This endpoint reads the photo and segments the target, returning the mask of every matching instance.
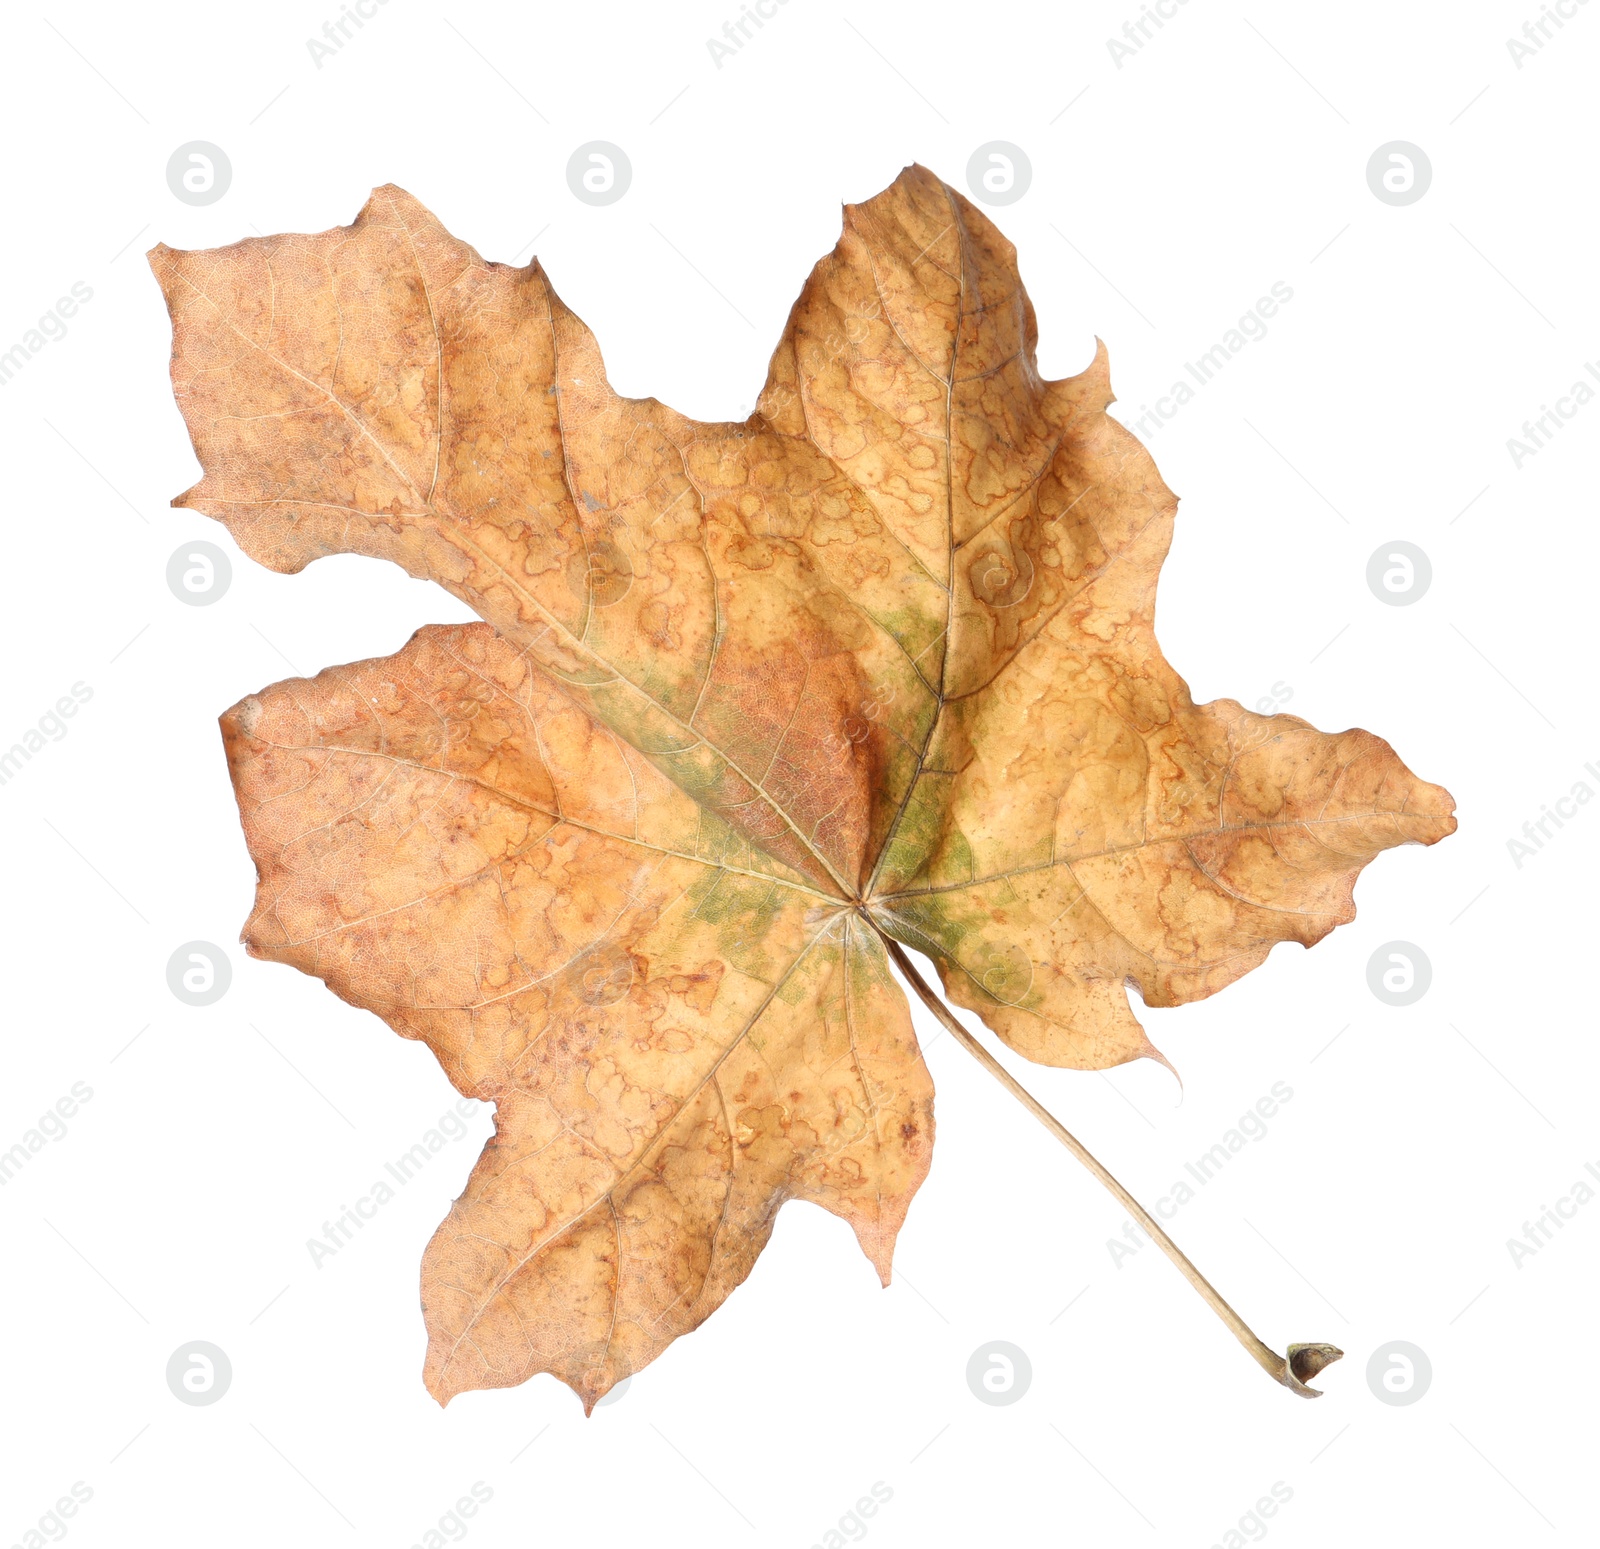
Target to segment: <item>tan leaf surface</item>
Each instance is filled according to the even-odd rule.
[[[1365,731],[1323,735],[1293,716],[1256,717],[1228,700],[1197,706],[1156,645],[1152,612],[1177,504],[1141,445],[1113,419],[1105,349],[1079,377],[1046,383],[1035,369],[1036,327],[1009,242],[963,197],[915,166],[871,202],[846,208],[842,239],[806,281],[750,420],[707,425],[610,390],[594,337],[559,301],[541,269],[487,263],[398,188],[378,189],[351,228],[150,256],[174,319],[173,384],[205,475],[176,502],[221,519],[247,553],[283,572],[335,551],[385,557],[463,598],[487,624],[423,630],[397,655],[274,687],[223,717],[245,832],[261,878],[249,949],[299,967],[432,1048],[459,1090],[495,1103],[497,1132],[426,1254],[427,1383],[438,1398],[553,1371],[589,1404],[706,1317],[749,1271],[785,1198],[808,1198],[848,1220],[881,1275],[932,1148],[931,1089],[881,937],[928,952],[951,995],[1032,1060],[1093,1070],[1153,1053],[1127,999],[1171,1006],[1215,993],[1288,939],[1309,945],[1351,916],[1354,878],[1379,850],[1452,832],[1451,801]]]

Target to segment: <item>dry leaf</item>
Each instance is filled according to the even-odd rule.
[[[703,424],[609,388],[595,338],[559,301],[541,268],[488,264],[399,188],[378,189],[351,227],[150,256],[174,320],[173,383],[205,477],[175,502],[222,520],[244,551],[279,572],[345,551],[384,558],[447,587],[487,623],[421,630],[399,654],[275,686],[229,710],[223,730],[260,891],[244,939],[253,954],[293,964],[432,1048],[459,1091],[495,1104],[497,1132],[425,1254],[426,1384],[438,1399],[551,1371],[592,1403],[711,1313],[750,1270],[785,1199],[809,1199],[847,1220],[885,1282],[896,1232],[930,1162],[933,1094],[884,945],[891,938],[930,955],[949,995],[1031,1060],[1091,1070],[1152,1054],[1124,987],[1163,1007],[1213,994],[1289,939],[1309,945],[1352,916],[1353,879],[1379,850],[1452,832],[1451,798],[1414,777],[1379,738],[1193,700],[1156,645],[1152,608],[1177,504],[1143,447],[1113,418],[1105,348],[1079,377],[1048,383],[1036,374],[1034,318],[1009,244],[965,198],[915,166],[875,199],[846,209],[839,246],[812,271],[777,349],[757,413],[743,424]]]

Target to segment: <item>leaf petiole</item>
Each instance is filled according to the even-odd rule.
[[[959,1019],[924,980],[899,943],[880,931],[890,956],[902,976],[942,1025],[1107,1188],[1165,1253],[1266,1373],[1288,1389],[1310,1399],[1321,1395],[1307,1384],[1320,1370],[1341,1358],[1343,1352],[1327,1343],[1289,1345],[1286,1357],[1266,1346],[1128,1190],[1037,1099],[1033,1097]]]

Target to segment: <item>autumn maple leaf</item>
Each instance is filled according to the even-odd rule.
[[[486,622],[421,630],[398,654],[280,684],[240,702],[221,721],[259,892],[243,937],[252,954],[292,964],[431,1048],[459,1091],[495,1105],[496,1132],[425,1254],[426,1383],[438,1400],[551,1372],[593,1402],[709,1315],[749,1272],[785,1199],[809,1199],[847,1220],[886,1283],[896,1233],[930,1162],[933,1094],[890,959],[949,1026],[998,1067],[911,967],[902,943],[933,959],[948,995],[1032,1061],[1091,1070],[1154,1054],[1127,998],[1167,1007],[1214,994],[1288,939],[1309,945],[1352,916],[1353,879],[1379,850],[1452,832],[1449,795],[1416,779],[1379,738],[1193,700],[1156,645],[1152,609],[1177,505],[1142,445],[1114,419],[1106,353],[1063,382],[1037,375],[1035,321],[1008,241],[962,196],[916,166],[875,199],[845,209],[842,239],[806,281],[748,421],[706,425],[610,389],[594,336],[557,298],[542,269],[487,263],[401,189],[379,188],[350,227],[150,256],[173,317],[173,384],[205,477],[175,502],[222,520],[242,549],[278,572],[346,551],[387,559],[450,589]],[[1330,1353],[1268,1368],[1292,1387],[1337,1352]]]

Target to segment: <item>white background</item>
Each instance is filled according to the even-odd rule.
[[[1597,4],[1585,6],[1518,70],[1506,46],[1535,3],[1189,3],[1119,69],[1107,49],[1137,0],[1032,7],[791,1],[720,70],[706,48],[735,3],[542,6],[391,0],[319,70],[306,47],[336,3],[45,5],[6,17],[0,350],[81,280],[94,298],[0,390],[5,546],[0,745],[10,745],[80,681],[94,697],[0,792],[6,980],[0,1150],[81,1080],[94,1097],[0,1192],[7,1399],[0,1420],[0,1545],[18,1544],[75,1480],[94,1490],[66,1530],[81,1545],[416,1545],[476,1480],[494,1495],[466,1525],[472,1544],[819,1545],[877,1480],[894,1493],[863,1526],[872,1544],[1053,1543],[1093,1545],[1593,1543],[1593,1337],[1600,1199],[1518,1267],[1505,1243],[1600,1161],[1590,951],[1600,805],[1585,807],[1519,868],[1506,843],[1600,761],[1592,692],[1596,405],[1517,469],[1505,443],[1600,357],[1594,296]],[[837,1219],[791,1204],[746,1286],[592,1418],[550,1377],[436,1406],[423,1390],[418,1258],[488,1132],[487,1111],[338,1256],[315,1269],[304,1244],[455,1100],[431,1055],[288,968],[249,961],[235,943],[254,888],[215,725],[220,710],[278,678],[397,650],[416,626],[467,616],[443,591],[355,557],[279,577],[241,557],[219,525],[166,504],[199,476],[167,380],[169,326],[143,251],[348,223],[376,183],[398,182],[491,259],[539,257],[603,345],[614,385],[704,418],[744,417],[805,273],[837,238],[840,201],[870,197],[915,159],[962,188],[972,150],[991,139],[1021,145],[1034,167],[1027,196],[993,216],[1018,247],[1049,377],[1081,370],[1100,334],[1128,422],[1278,280],[1294,299],[1150,444],[1182,506],[1157,620],[1165,651],[1199,698],[1273,696],[1326,730],[1368,726],[1459,801],[1458,835],[1381,856],[1357,887],[1358,918],[1308,954],[1290,946],[1214,1000],[1144,1018],[1185,1085],[1150,1063],[1099,1075],[1026,1068],[1022,1077],[1148,1204],[1279,1080],[1293,1100],[1173,1222],[1176,1237],[1268,1342],[1328,1339],[1349,1352],[1312,1403],[1273,1387],[1151,1246],[1116,1264],[1123,1214],[920,1010],[939,1096],[936,1162],[911,1212],[885,1292]],[[164,979],[172,950],[196,938],[230,949],[233,987],[209,1009],[180,1005]],[[214,607],[183,606],[164,582],[172,551],[203,536],[231,553],[234,583]],[[624,146],[635,176],[620,203],[590,209],[567,190],[567,157],[592,138]],[[229,1353],[233,1386],[213,1407],[180,1405],[165,1386],[167,1357],[197,1338]],[[190,139],[222,145],[234,165],[226,197],[194,209],[168,192],[167,157]],[[971,1353],[1000,1338],[1030,1354],[1032,1388],[1008,1408],[977,1403],[963,1376]],[[1364,581],[1369,554],[1400,538],[1429,554],[1434,583],[1414,606],[1384,606]],[[1422,146],[1434,166],[1427,196],[1397,209],[1368,191],[1368,156],[1396,138]],[[1434,982],[1416,1005],[1390,1008],[1367,989],[1368,957],[1397,938],[1426,951]],[[1433,1385],[1406,1408],[1378,1402],[1366,1363],[1397,1338],[1428,1353]],[[1245,1516],[1278,1480],[1293,1494],[1270,1520]]]

